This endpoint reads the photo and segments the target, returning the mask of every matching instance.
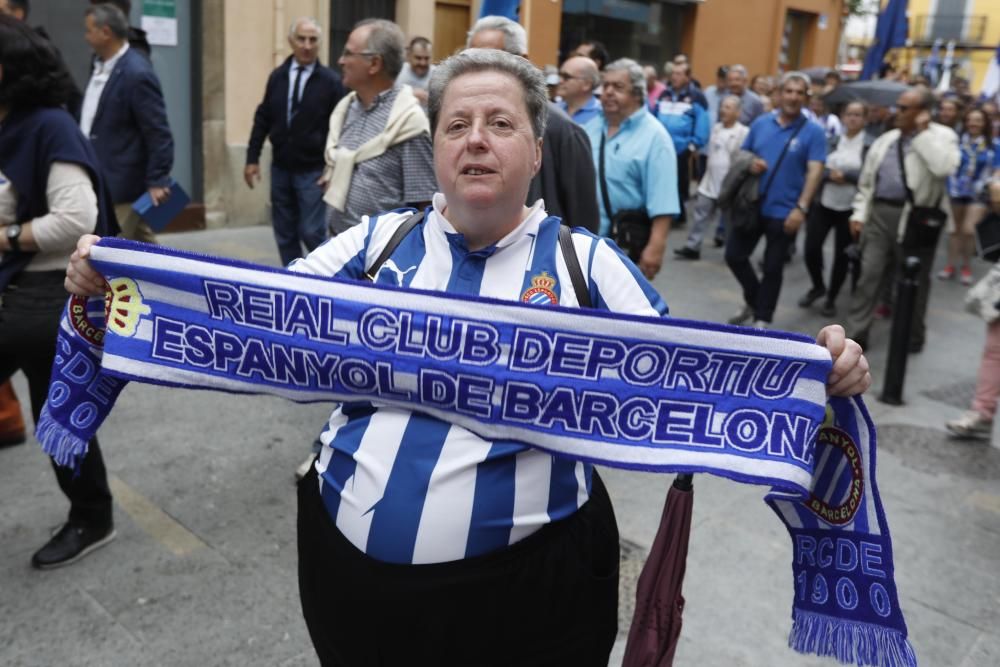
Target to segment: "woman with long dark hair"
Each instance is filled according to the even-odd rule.
[[[68,295],[63,285],[64,267],[80,235],[97,230],[113,234],[118,230],[107,202],[93,150],[65,108],[76,88],[52,45],[25,24],[7,16],[0,16],[0,253],[0,290],[0,382],[21,369],[28,379],[33,418],[37,422],[48,392],[60,317]],[[54,466],[58,482],[71,504],[68,521],[32,558],[33,566],[44,569],[70,563],[114,538],[111,495],[98,442],[94,439],[77,475],[71,470]]]

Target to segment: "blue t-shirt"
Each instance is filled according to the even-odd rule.
[[[801,113],[798,119],[783,128],[778,122],[778,111],[760,117],[753,123],[742,147],[758,156],[767,162],[769,168],[760,177],[760,189],[764,196],[761,209],[764,216],[769,218],[784,219],[796,206],[805,183],[808,162],[813,161],[823,163],[826,158],[826,141],[824,129]],[[787,143],[789,147],[777,173],[771,173]],[[801,124],[801,131],[789,142]]]
[[[643,106],[624,121],[615,135],[605,142],[605,173],[612,212],[644,208],[650,218],[665,215],[677,215],[680,211],[677,182],[677,162],[673,141],[661,123]],[[592,119],[584,128],[590,139],[596,173],[598,202],[600,213],[600,235],[607,236],[610,231],[610,222],[601,198],[600,163],[600,144],[607,131],[607,122],[602,114]]]

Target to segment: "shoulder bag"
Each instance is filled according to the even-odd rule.
[[[910,206],[910,210],[905,222],[906,226],[901,244],[904,249],[913,250],[923,250],[935,248],[947,219],[947,213],[940,208],[944,195],[939,199],[937,205],[929,207],[915,205],[913,193],[907,182],[902,136],[897,141],[897,153],[900,164],[901,176]]]
[[[606,133],[602,133],[599,151],[599,174],[602,200],[606,215],[610,221],[610,237],[633,262],[638,262],[643,250],[648,243],[651,233],[651,220],[645,209],[630,209],[613,212],[610,202],[605,174],[605,145]]]
[[[762,213],[762,206],[766,195],[791,144],[808,121],[806,118],[802,118],[794,132],[785,144],[773,169],[769,171],[768,177],[754,204],[746,207],[734,207],[729,211],[731,228],[747,234],[756,233],[760,228]]]

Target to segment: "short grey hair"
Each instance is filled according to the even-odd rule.
[[[391,79],[395,79],[402,69],[404,61],[405,37],[401,28],[395,23],[386,19],[365,19],[355,25],[354,30],[364,27],[370,27],[365,46],[365,50],[382,58],[384,72]]]
[[[528,53],[527,44],[527,35],[523,26],[508,18],[501,16],[486,16],[479,19],[468,32],[466,47],[469,47],[475,35],[481,32],[493,30],[502,32],[504,40],[504,51],[517,56],[524,56]]]
[[[641,65],[634,60],[627,58],[621,58],[609,64],[605,68],[604,72],[625,71],[628,73],[630,81],[632,85],[632,93],[640,99],[645,105],[647,92],[646,87],[646,79]]]
[[[602,81],[601,72],[596,62],[591,58],[584,56],[572,56],[572,58],[582,58],[587,61],[584,65],[585,69],[581,77],[582,79],[591,83],[592,89],[596,89],[600,86]]]
[[[548,93],[543,73],[531,63],[522,57],[499,50],[493,49],[469,48],[444,60],[433,70],[428,86],[428,113],[432,135],[435,133],[444,95],[448,86],[454,79],[466,74],[482,72],[495,72],[508,75],[518,81],[524,92],[523,99],[532,124],[533,133],[536,139],[542,138],[544,134],[548,115]]]
[[[314,27],[321,36],[323,31],[321,25],[318,20],[312,17],[303,16],[294,20],[290,25],[288,35],[289,39],[294,38],[296,30],[301,24],[308,24]]]
[[[91,16],[96,27],[101,28],[108,27],[113,35],[118,39],[127,40],[129,27],[128,21],[123,12],[116,6],[109,4],[99,4],[87,7],[85,11],[85,16]]]
[[[779,90],[783,90],[788,83],[792,81],[800,81],[804,86],[806,94],[810,94],[811,84],[812,84],[811,79],[807,75],[800,71],[789,71],[781,76],[779,83]]]
[[[737,108],[742,108],[742,100],[739,96],[732,94],[726,94],[720,101],[720,105],[728,101],[732,101],[736,103]]]
[[[749,77],[748,71],[744,65],[740,64],[735,64],[728,67],[728,72],[735,72],[741,74],[745,78]]]

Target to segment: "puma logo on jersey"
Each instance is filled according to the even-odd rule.
[[[412,266],[404,271],[399,268],[392,259],[387,259],[380,268],[377,276],[376,277],[376,283],[378,279],[383,271],[387,269],[395,275],[397,280],[397,286],[401,287],[404,286],[403,280],[408,273],[417,269],[417,266]]]

